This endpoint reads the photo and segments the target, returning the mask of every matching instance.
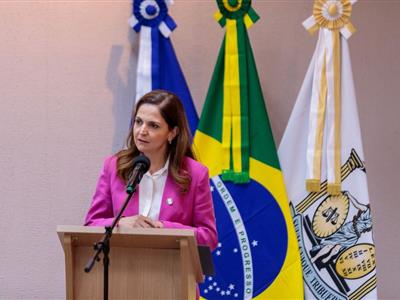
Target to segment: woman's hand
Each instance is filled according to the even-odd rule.
[[[142,215],[137,215],[133,216],[127,217],[122,217],[119,221],[118,226],[128,228],[162,228],[163,224],[159,221],[155,221],[149,218]]]

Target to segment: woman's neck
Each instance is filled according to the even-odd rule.
[[[163,168],[168,158],[168,155],[166,154],[162,155],[156,154],[152,155],[150,154],[146,154],[150,161],[151,162],[149,171],[151,175],[152,174]]]

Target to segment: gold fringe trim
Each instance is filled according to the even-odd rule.
[[[329,195],[340,195],[341,193],[341,184],[339,183],[328,183],[327,187],[327,191]]]
[[[306,182],[306,190],[309,192],[320,192],[321,188],[321,185],[320,180],[316,179],[307,179]]]

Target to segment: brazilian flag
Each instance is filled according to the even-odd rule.
[[[282,175],[253,55],[247,31],[259,17],[251,6],[251,0],[217,0],[219,9],[215,16],[222,27],[226,27],[226,33],[219,54],[194,140],[194,146],[198,159],[210,169],[211,186],[216,214],[219,243],[213,254],[216,271],[215,276],[207,277],[200,287],[201,296],[208,299],[225,299],[227,295],[232,299],[303,299],[302,272],[299,251],[290,212]]]

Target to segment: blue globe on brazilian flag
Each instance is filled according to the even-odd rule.
[[[282,175],[253,55],[247,31],[259,18],[251,6],[251,0],[217,0],[219,9],[215,16],[220,25],[227,29],[219,54],[194,140],[194,146],[198,159],[209,168],[220,243],[213,253],[216,274],[206,278],[200,289],[201,297],[208,299],[303,299],[302,271],[298,246],[290,212]]]

